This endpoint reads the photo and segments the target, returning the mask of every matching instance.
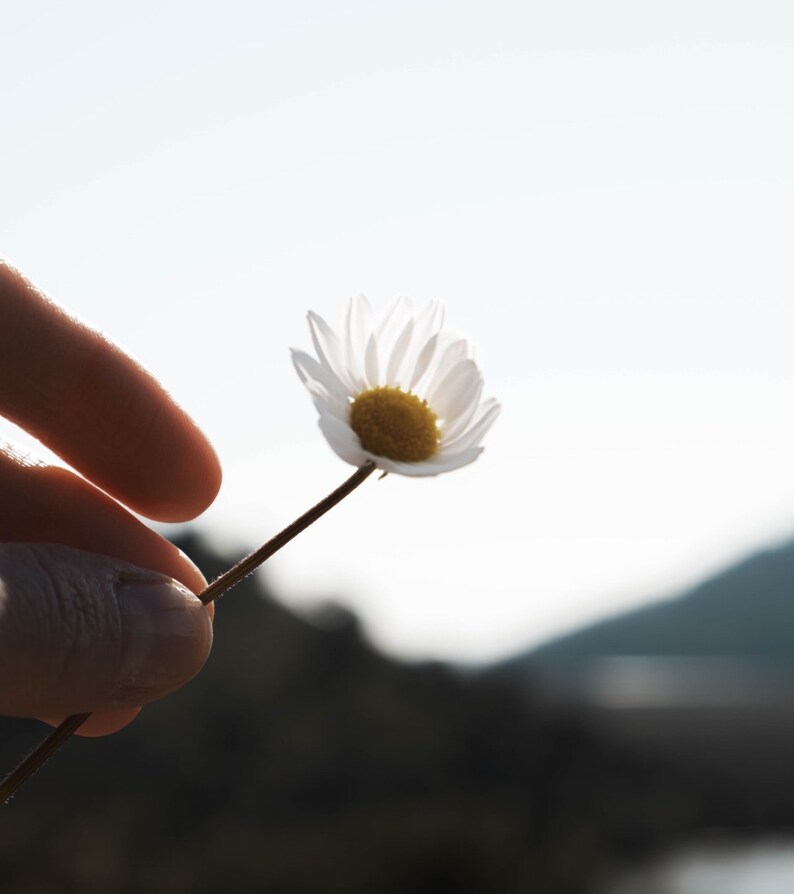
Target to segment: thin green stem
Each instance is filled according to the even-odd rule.
[[[249,575],[259,566],[351,493],[375,471],[375,465],[368,461],[352,475],[339,487],[259,548],[244,558],[213,581],[198,597],[205,604],[210,603]],[[8,775],[0,784],[0,804],[7,803],[24,783],[58,750],[92,714],[82,713],[69,716],[57,727],[26,757]]]

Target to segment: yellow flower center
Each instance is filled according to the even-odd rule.
[[[440,435],[436,422],[437,418],[426,402],[410,392],[403,392],[399,387],[377,387],[360,393],[350,406],[350,424],[365,450],[375,455],[403,462],[419,462],[427,459],[437,452]]]

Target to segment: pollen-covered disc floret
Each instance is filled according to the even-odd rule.
[[[418,462],[428,459],[437,452],[439,437],[436,414],[428,407],[427,402],[410,393],[403,392],[400,388],[382,386],[359,393],[350,407],[350,425],[360,441],[363,448],[373,454],[404,462]]]
[[[434,302],[417,311],[407,299],[397,299],[380,319],[374,320],[368,301],[361,296],[350,300],[341,335],[337,335],[322,318],[310,311],[308,319],[317,358],[293,349],[293,360],[300,377],[310,392],[319,414],[319,424],[330,445],[341,458],[358,467],[369,461],[385,471],[414,476],[435,475],[470,463],[482,452],[481,441],[501,409],[495,399],[482,400],[483,379],[470,342],[443,329],[443,308]]]

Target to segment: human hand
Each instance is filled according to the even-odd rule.
[[[201,574],[178,549],[141,523],[128,509],[160,522],[191,520],[211,503],[220,487],[221,471],[216,455],[200,431],[151,376],[101,334],[68,316],[13,268],[0,261],[0,414],[31,433],[81,474],[45,463],[0,442],[0,714],[40,717],[54,723],[71,713],[96,712],[80,729],[80,735],[104,735],[126,726],[146,703],[159,699],[188,681],[202,666],[212,642],[211,611],[193,595],[207,585]]]

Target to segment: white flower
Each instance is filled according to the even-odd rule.
[[[374,321],[368,301],[361,295],[349,302],[342,335],[337,335],[319,315],[309,311],[308,320],[317,358],[293,348],[292,355],[297,372],[309,391],[319,415],[319,426],[333,450],[345,461],[359,467],[371,460],[381,470],[411,476],[437,475],[475,461],[484,448],[479,445],[501,409],[496,399],[481,400],[483,380],[471,343],[442,329],[443,307],[434,302],[417,311],[405,297],[394,302],[380,320]]]

